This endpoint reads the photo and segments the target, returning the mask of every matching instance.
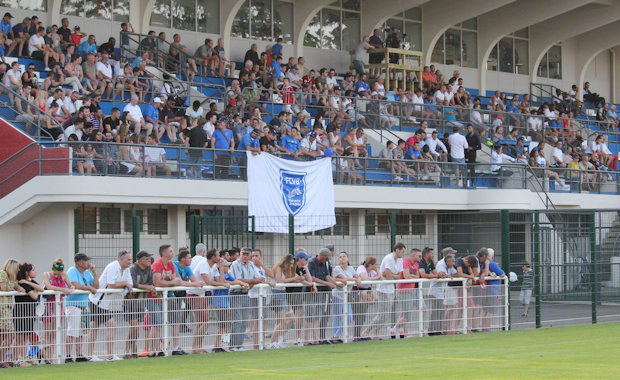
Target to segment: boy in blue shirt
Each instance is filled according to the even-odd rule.
[[[179,344],[180,328],[180,323],[184,320],[183,315],[190,310],[181,311],[182,302],[186,295],[186,291],[174,291],[174,297],[169,299],[170,318],[170,322],[172,325],[172,346],[173,348],[172,355],[183,355],[187,354],[181,347]],[[185,249],[181,249],[178,254],[178,260],[173,262],[176,274],[183,282],[182,286],[195,287],[201,287],[206,284],[196,279],[191,268],[192,257],[189,251]]]
[[[282,53],[283,48],[282,44],[283,40],[281,37],[277,39],[277,43],[272,46],[272,55],[276,56],[281,58],[283,54]]]
[[[231,264],[225,259],[220,259],[218,266],[213,268],[213,281],[222,282],[227,283],[224,289],[217,289],[213,290],[213,295],[212,304],[216,315],[217,325],[214,348],[212,352],[229,352],[229,350],[222,348],[222,335],[227,333],[232,321],[231,319],[230,308],[229,289],[230,285],[239,285],[244,289],[250,289],[247,284],[237,280],[229,273],[229,268]]]
[[[286,153],[282,158],[289,159],[296,159],[301,152],[301,145],[300,141],[298,137],[299,132],[297,127],[292,127],[290,136],[286,134],[282,139],[280,146],[278,147],[281,152]]]

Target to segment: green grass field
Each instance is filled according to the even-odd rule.
[[[604,324],[478,334],[463,336],[443,336],[414,339],[381,341],[261,351],[255,351],[130,360],[107,363],[81,363],[0,370],[0,379],[55,379],[88,380],[111,379],[192,379],[211,378],[252,379],[256,378],[309,379],[344,379],[371,378],[380,379],[403,378],[431,378],[522,379],[527,378],[544,379],[620,379],[620,370],[617,364],[620,343],[620,323]]]

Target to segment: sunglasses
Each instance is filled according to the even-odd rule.
[[[55,269],[59,271],[63,271],[64,269],[64,265],[62,264],[54,264],[53,267],[53,269]]]

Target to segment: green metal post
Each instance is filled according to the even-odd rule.
[[[190,252],[192,257],[194,257],[196,253],[195,250],[196,243],[195,228],[195,219],[196,215],[190,215],[189,225],[190,243]]]
[[[542,274],[540,238],[540,215],[538,209],[534,213],[534,257],[535,265],[534,263],[535,301],[535,306],[536,328],[541,328],[541,276]]]
[[[592,323],[595,324],[597,323],[597,288],[598,284],[597,277],[596,252],[596,238],[595,219],[595,215],[592,211],[589,216],[590,240],[590,283],[591,293]]]
[[[140,218],[136,213],[136,209],[132,207],[132,246],[133,262],[137,261],[137,254],[140,249],[140,226],[141,222]]]
[[[251,245],[252,249],[256,248],[255,243],[256,245],[255,236],[255,217],[253,214],[251,217]]]
[[[511,268],[510,264],[510,232],[509,228],[510,218],[509,210],[501,210],[501,265],[505,272],[510,272]],[[508,329],[511,329],[511,303],[508,299]]]
[[[396,244],[396,214],[395,212],[391,212],[390,217],[390,243],[391,241],[390,249],[393,249]]]
[[[79,214],[77,208],[74,212],[74,247],[75,253],[79,252]]]
[[[288,234],[289,246],[289,254],[294,255],[295,253],[295,248],[294,221],[294,216],[291,214],[289,214],[289,230]]]

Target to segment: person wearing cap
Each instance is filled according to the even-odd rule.
[[[90,323],[86,308],[88,307],[88,294],[70,294],[65,299],[67,322],[67,349],[65,362],[71,361],[71,355],[75,348],[75,362],[87,361],[83,354],[83,347],[82,336],[87,336]],[[67,274],[75,289],[88,291],[94,294],[99,287],[99,280],[96,270],[95,265],[90,262],[91,258],[83,253],[77,253],[74,257],[74,266],[68,269]]]
[[[171,127],[160,119],[160,112],[163,107],[163,100],[159,97],[155,97],[152,104],[149,104],[144,110],[143,116],[146,123],[147,131],[153,131],[155,135],[157,144],[160,140],[164,133],[168,133],[168,135],[171,141],[174,141],[175,137],[174,133],[170,131]],[[148,133],[147,135],[149,136],[152,134]]]
[[[129,326],[126,340],[125,353],[124,358],[133,358],[139,356],[148,356],[149,344],[148,339],[145,343],[145,348],[139,355],[138,350],[138,341],[140,333],[139,325],[143,322],[145,315],[144,309],[147,308],[147,293],[155,295],[155,287],[153,284],[153,277],[151,269],[152,254],[144,250],[140,250],[136,256],[137,260],[129,269],[132,281],[134,287],[148,292],[131,292],[126,295],[123,305],[123,314]]]
[[[232,277],[249,286],[238,289],[234,289],[229,292],[233,297],[231,300],[233,325],[231,335],[231,348],[238,351],[245,350],[243,347],[244,334],[248,323],[250,312],[250,301],[248,295],[248,289],[254,286],[265,282],[265,277],[260,276],[257,268],[251,260],[251,248],[243,247],[240,252],[240,258],[232,263],[230,270]]]
[[[306,135],[306,137],[301,140],[301,144],[300,150],[301,154],[312,158],[316,158],[322,155],[322,152],[319,147],[317,143],[317,135],[315,132],[311,132]]]
[[[106,352],[108,361],[123,360],[113,353],[116,331],[116,326],[115,315],[122,310],[123,302],[123,298],[129,293],[133,293],[133,283],[129,268],[132,263],[132,256],[130,252],[126,250],[121,250],[118,255],[118,259],[107,265],[99,279],[99,290],[110,289],[122,289],[122,293],[106,293],[98,292],[89,295],[89,308],[92,326],[89,338],[89,353],[90,357],[89,361],[102,361],[104,360],[93,354],[94,343],[98,335],[99,329],[104,324],[106,328]]]
[[[213,152],[215,163],[215,173],[216,179],[220,179],[229,178],[230,174],[230,167],[232,163],[232,158],[231,154],[235,151],[233,132],[227,128],[226,121],[219,119],[216,123],[217,128],[213,133],[211,140],[211,147],[217,150]]]
[[[212,353],[242,350],[238,347],[233,347],[226,349],[222,347],[222,336],[229,333],[231,320],[234,327],[234,319],[231,319],[231,313],[230,309],[231,305],[229,286],[233,285],[239,285],[243,291],[247,291],[250,286],[246,283],[236,279],[229,272],[231,263],[224,259],[220,259],[218,265],[214,265],[212,271],[213,281],[226,284],[224,289],[218,288],[213,291],[213,310],[217,324],[214,346]],[[238,296],[234,296],[233,301]]]
[[[306,252],[304,248],[298,248],[295,253],[294,257],[295,261],[294,267],[295,277],[295,282],[299,282],[308,286],[302,287],[288,287],[285,289],[287,302],[290,306],[293,312],[293,327],[295,331],[296,346],[304,346],[304,342],[309,345],[316,342],[309,342],[309,333],[312,333],[308,328],[310,324],[308,320],[304,320],[303,315],[304,308],[309,307],[303,305],[308,303],[308,296],[302,293],[316,292],[316,287],[312,282],[312,278],[308,268],[308,261],[311,257]]]
[[[343,282],[335,280],[332,276],[332,266],[329,261],[331,254],[330,250],[326,248],[322,248],[315,257],[310,260],[308,264],[308,269],[312,277],[312,281],[317,284],[317,289],[318,293],[315,293],[310,301],[311,305],[308,305],[305,316],[310,326],[311,331],[315,334],[318,329],[320,344],[330,344],[331,342],[326,339],[326,331],[330,314],[331,305],[330,300],[330,292],[337,287],[341,288],[345,286]]]
[[[259,140],[261,151],[266,152],[273,154],[277,154],[278,150],[276,142],[276,137],[277,133],[275,129],[267,127],[267,132]]]
[[[292,65],[290,69],[286,74],[286,78],[288,78],[292,87],[296,89],[300,89],[302,86],[302,77],[299,75],[298,70],[298,66],[296,65]]]

